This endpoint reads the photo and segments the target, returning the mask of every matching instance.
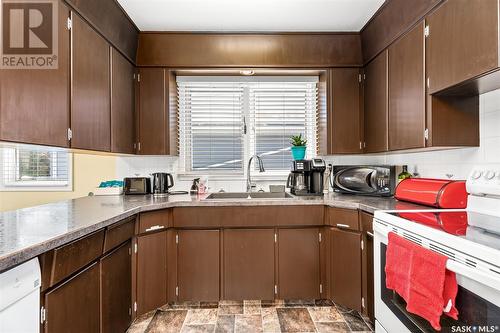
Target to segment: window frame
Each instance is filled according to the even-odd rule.
[[[0,192],[69,192],[73,191],[73,154],[65,149],[48,147],[32,146],[0,146],[0,165],[2,166],[0,170]],[[19,160],[20,157],[19,152],[20,150],[27,151],[47,151],[53,153],[64,153],[68,154],[67,159],[67,167],[68,179],[67,181],[57,180],[41,180],[46,177],[40,177],[40,180],[32,180],[24,181],[18,180],[20,171],[19,168],[20,165]],[[7,159],[12,159],[10,162],[16,165],[15,176],[16,180],[7,180],[6,171]],[[8,148],[14,150],[13,156],[9,156]],[[52,160],[57,162],[57,156],[51,156]],[[52,170],[58,166],[51,165]]]
[[[252,135],[250,127],[253,119],[251,115],[250,106],[250,86],[246,85],[243,90],[243,108],[242,112],[248,129],[246,133],[241,133],[243,146],[242,159],[242,170],[233,171],[219,170],[194,171],[185,169],[186,165],[188,161],[181,151],[183,150],[180,145],[181,140],[179,140],[179,161],[177,171],[179,179],[186,180],[194,178],[207,176],[214,180],[243,180],[247,178],[247,163],[251,156],[253,156],[255,147],[252,148]],[[230,82],[241,83],[264,82],[313,82],[319,85],[319,76],[315,75],[306,75],[302,76],[177,76],[177,80],[183,81],[210,82]],[[289,169],[281,170],[266,170],[263,174],[257,171],[254,162],[250,171],[253,179],[262,181],[281,180],[285,179],[289,173]],[[319,152],[315,142],[312,143],[308,142],[308,150],[313,147],[314,153],[307,152],[310,158],[317,157]],[[319,101],[316,99],[316,118],[317,120],[319,109]],[[315,129],[317,133],[317,121],[316,121]],[[179,129],[179,139],[182,132]],[[180,118],[180,110],[178,109],[178,115]]]

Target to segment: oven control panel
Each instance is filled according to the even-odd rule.
[[[476,167],[471,171],[468,177],[467,182],[467,192],[471,194],[484,195],[493,195],[497,196],[500,195],[500,168]]]

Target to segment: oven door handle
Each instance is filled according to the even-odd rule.
[[[500,275],[493,272],[489,273],[470,267],[451,259],[447,259],[446,268],[451,271],[459,275],[462,275],[470,279],[480,283],[487,286],[500,286]]]

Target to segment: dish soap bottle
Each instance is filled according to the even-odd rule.
[[[408,172],[408,167],[409,166],[405,165],[402,167],[402,171],[398,176],[398,182],[400,182],[405,179],[410,178],[412,177],[411,173]]]

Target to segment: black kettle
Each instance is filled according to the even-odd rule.
[[[170,188],[174,186],[174,183],[172,174],[159,172],[158,173],[154,173],[150,175],[153,177],[153,194],[167,194],[169,189]]]

